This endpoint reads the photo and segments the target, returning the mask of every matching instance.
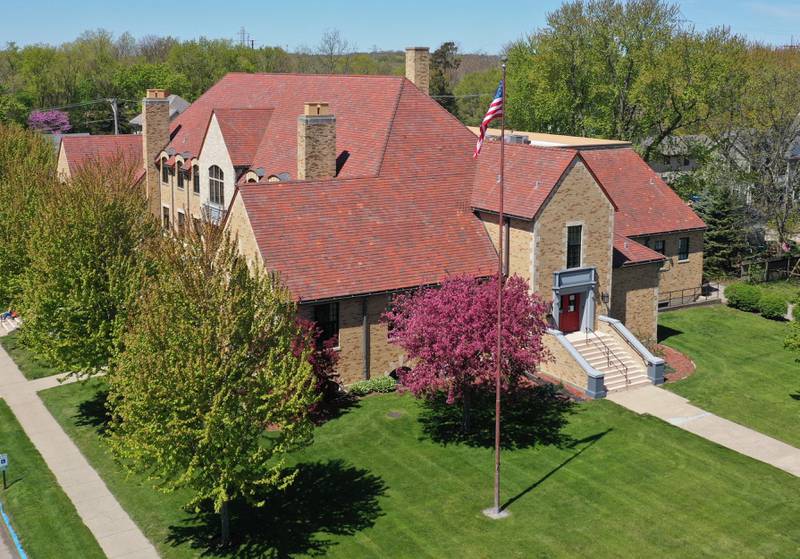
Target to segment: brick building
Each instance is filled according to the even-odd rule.
[[[227,226],[251,264],[279,274],[298,302],[300,314],[317,321],[327,335],[338,335],[340,356],[339,372],[346,383],[388,373],[405,363],[401,350],[389,344],[381,317],[395,292],[436,283],[453,274],[488,276],[496,271],[498,234],[506,236],[508,274],[519,274],[552,305],[552,326],[546,341],[554,357],[541,371],[597,398],[614,389],[663,380],[663,364],[639,341],[655,338],[659,291],[701,285],[703,223],[624,142],[556,137],[506,145],[506,224],[498,228],[496,179],[499,141],[488,141],[478,161],[472,158],[476,136],[427,95],[428,49],[407,49],[407,77],[229,73],[171,122],[164,90],[150,90],[144,102],[142,144],[145,189],[152,209],[167,228],[183,226],[189,219],[207,219]]]

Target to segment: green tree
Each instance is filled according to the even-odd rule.
[[[708,228],[704,236],[703,250],[704,274],[710,277],[719,277],[728,275],[735,271],[742,258],[746,255],[748,247],[746,240],[747,225],[743,200],[730,188],[725,186],[708,191],[697,208],[698,212],[705,222]]]
[[[4,310],[10,304],[17,303],[20,289],[20,280],[30,265],[27,242],[29,232],[37,221],[41,202],[49,196],[55,185],[55,159],[52,146],[42,135],[22,129],[19,125],[0,125],[0,224],[0,307]]]
[[[109,405],[112,412],[111,439],[112,449],[131,469],[148,473],[165,492],[188,486],[195,494],[188,506],[197,508],[210,501],[221,516],[223,545],[228,539],[228,503],[239,498],[255,506],[263,506],[267,490],[290,485],[296,472],[286,475],[285,453],[312,440],[312,427],[307,410],[316,400],[315,379],[308,358],[309,348],[299,354],[293,348],[300,331],[295,319],[296,306],[274,276],[251,272],[234,243],[214,226],[206,226],[200,235],[191,230],[179,241],[165,237],[155,252],[159,272],[143,288],[137,314],[130,324],[109,379]]]
[[[450,41],[444,43],[432,53],[430,60],[430,75],[429,90],[430,94],[435,100],[452,114],[456,114],[457,106],[453,91],[452,85],[454,72],[459,68],[461,60],[458,54],[458,48],[454,42]]]
[[[132,295],[136,293],[144,262],[142,246],[157,234],[157,224],[148,211],[139,187],[133,184],[134,167],[119,159],[102,164],[98,162],[84,166],[71,180],[49,190],[27,232],[28,264],[21,278],[20,311],[26,322],[21,334],[23,342],[39,355],[60,368],[82,374],[91,374],[105,367],[119,338]]]
[[[509,124],[518,129],[579,135],[600,136],[629,140],[642,147],[645,157],[667,136],[698,127],[725,112],[739,93],[743,82],[736,57],[745,45],[741,39],[721,29],[700,34],[682,26],[678,6],[659,0],[589,0],[576,0],[565,4],[547,16],[547,26],[524,39],[511,44],[508,50]]]
[[[457,114],[460,120],[468,126],[478,126],[482,120],[492,99],[501,78],[501,71],[498,67],[466,74],[454,87],[453,92],[456,97]]]

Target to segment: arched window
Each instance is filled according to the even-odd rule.
[[[161,158],[161,179],[164,184],[169,184],[169,168],[167,164],[167,158]]]
[[[209,180],[210,202],[220,206],[224,206],[224,175],[222,170],[216,165],[209,166]]]
[[[184,187],[184,183],[183,162],[177,162],[176,165],[177,183],[177,187],[182,190]]]
[[[199,166],[196,165],[192,167],[193,181],[193,194],[200,194],[200,185]]]

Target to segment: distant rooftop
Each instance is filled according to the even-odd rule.
[[[627,147],[632,144],[626,141],[583,137],[531,132],[521,131],[506,129],[505,133],[507,137],[526,137],[528,144],[543,147],[595,148],[598,147]],[[501,129],[495,128],[489,128],[487,131],[487,136],[497,139],[501,134]],[[468,127],[474,134],[479,135],[479,127]]]

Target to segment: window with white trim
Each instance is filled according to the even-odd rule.
[[[200,191],[200,185],[199,166],[196,165],[192,167],[193,185],[193,193],[199,195]]]
[[[222,170],[216,165],[209,166],[209,198],[211,203],[221,206],[224,206],[224,175]]]

